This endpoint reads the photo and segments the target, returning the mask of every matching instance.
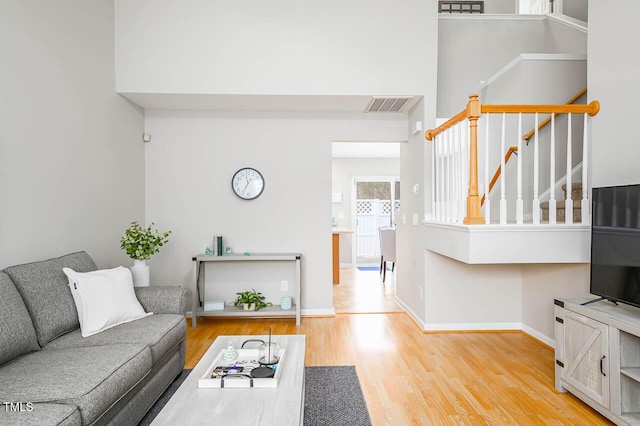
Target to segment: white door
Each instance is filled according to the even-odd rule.
[[[380,248],[378,231],[379,227],[393,225],[396,213],[400,204],[400,187],[399,178],[358,178],[354,179],[355,191],[355,205],[353,209],[355,213],[355,240],[356,262],[362,264],[379,261],[380,253]]]
[[[564,363],[561,374],[563,381],[584,393],[607,409],[609,408],[609,394],[608,325],[602,323],[570,311],[566,311],[564,321],[563,339]]]

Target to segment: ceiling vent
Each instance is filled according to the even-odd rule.
[[[406,110],[405,106],[409,106],[412,97],[373,97],[364,112],[403,112]]]

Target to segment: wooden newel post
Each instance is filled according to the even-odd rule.
[[[481,201],[478,195],[478,164],[477,141],[477,123],[481,113],[481,109],[477,94],[474,94],[469,97],[469,101],[467,105],[467,115],[469,122],[469,191],[467,199],[467,214],[463,221],[464,224],[484,224],[485,220],[481,213]]]

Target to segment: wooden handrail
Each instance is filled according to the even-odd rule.
[[[573,104],[581,97],[587,93],[587,88],[585,87],[567,102],[566,104]],[[539,131],[551,122],[552,115],[543,120],[538,127],[538,131]],[[522,137],[524,141],[529,141],[531,137],[535,134],[535,128],[530,131]]]
[[[481,199],[478,194],[478,173],[477,134],[478,120],[482,113],[529,114],[535,113],[554,114],[587,114],[591,116],[597,115],[600,109],[599,101],[593,101],[586,105],[574,105],[570,104],[560,105],[547,104],[533,105],[482,105],[478,99],[478,95],[474,94],[469,97],[466,109],[460,112],[441,125],[425,132],[425,139],[432,141],[438,135],[465,119],[469,119],[469,180],[466,215],[463,220],[463,224],[484,224],[485,220],[481,211],[481,207],[500,174],[500,169],[495,173],[488,190]],[[518,151],[517,147],[510,147],[505,156],[505,164],[514,152]]]
[[[504,113],[511,114],[524,113],[522,114],[531,113],[568,114],[566,113],[582,114],[586,113],[591,116],[595,116],[600,111],[600,105],[598,101],[593,101],[586,105],[543,105],[489,105],[483,104],[481,107],[481,113]]]
[[[452,117],[444,123],[434,129],[427,130],[425,133],[425,138],[430,141],[434,139],[436,136],[445,131],[459,122],[467,118],[467,108],[464,109]]]
[[[493,188],[499,177],[501,173],[501,168],[499,165],[493,176],[490,182],[488,190],[483,195],[481,201],[481,205],[483,205],[488,195]],[[505,164],[507,164],[513,153],[517,153],[518,151],[517,145],[509,147],[505,156]]]

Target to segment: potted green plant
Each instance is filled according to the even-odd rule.
[[[132,221],[130,227],[126,229],[120,241],[122,250],[123,248],[128,256],[134,260],[134,264],[131,269],[133,280],[135,286],[149,286],[149,268],[146,262],[155,254],[159,252],[160,248],[168,242],[171,231],[161,232],[152,229],[153,223],[146,228],[141,227],[137,221]]]
[[[266,297],[260,292],[256,292],[253,288],[251,291],[237,292],[237,298],[233,301],[234,306],[242,305],[245,310],[258,310],[269,306],[273,306],[271,302],[265,302]]]

